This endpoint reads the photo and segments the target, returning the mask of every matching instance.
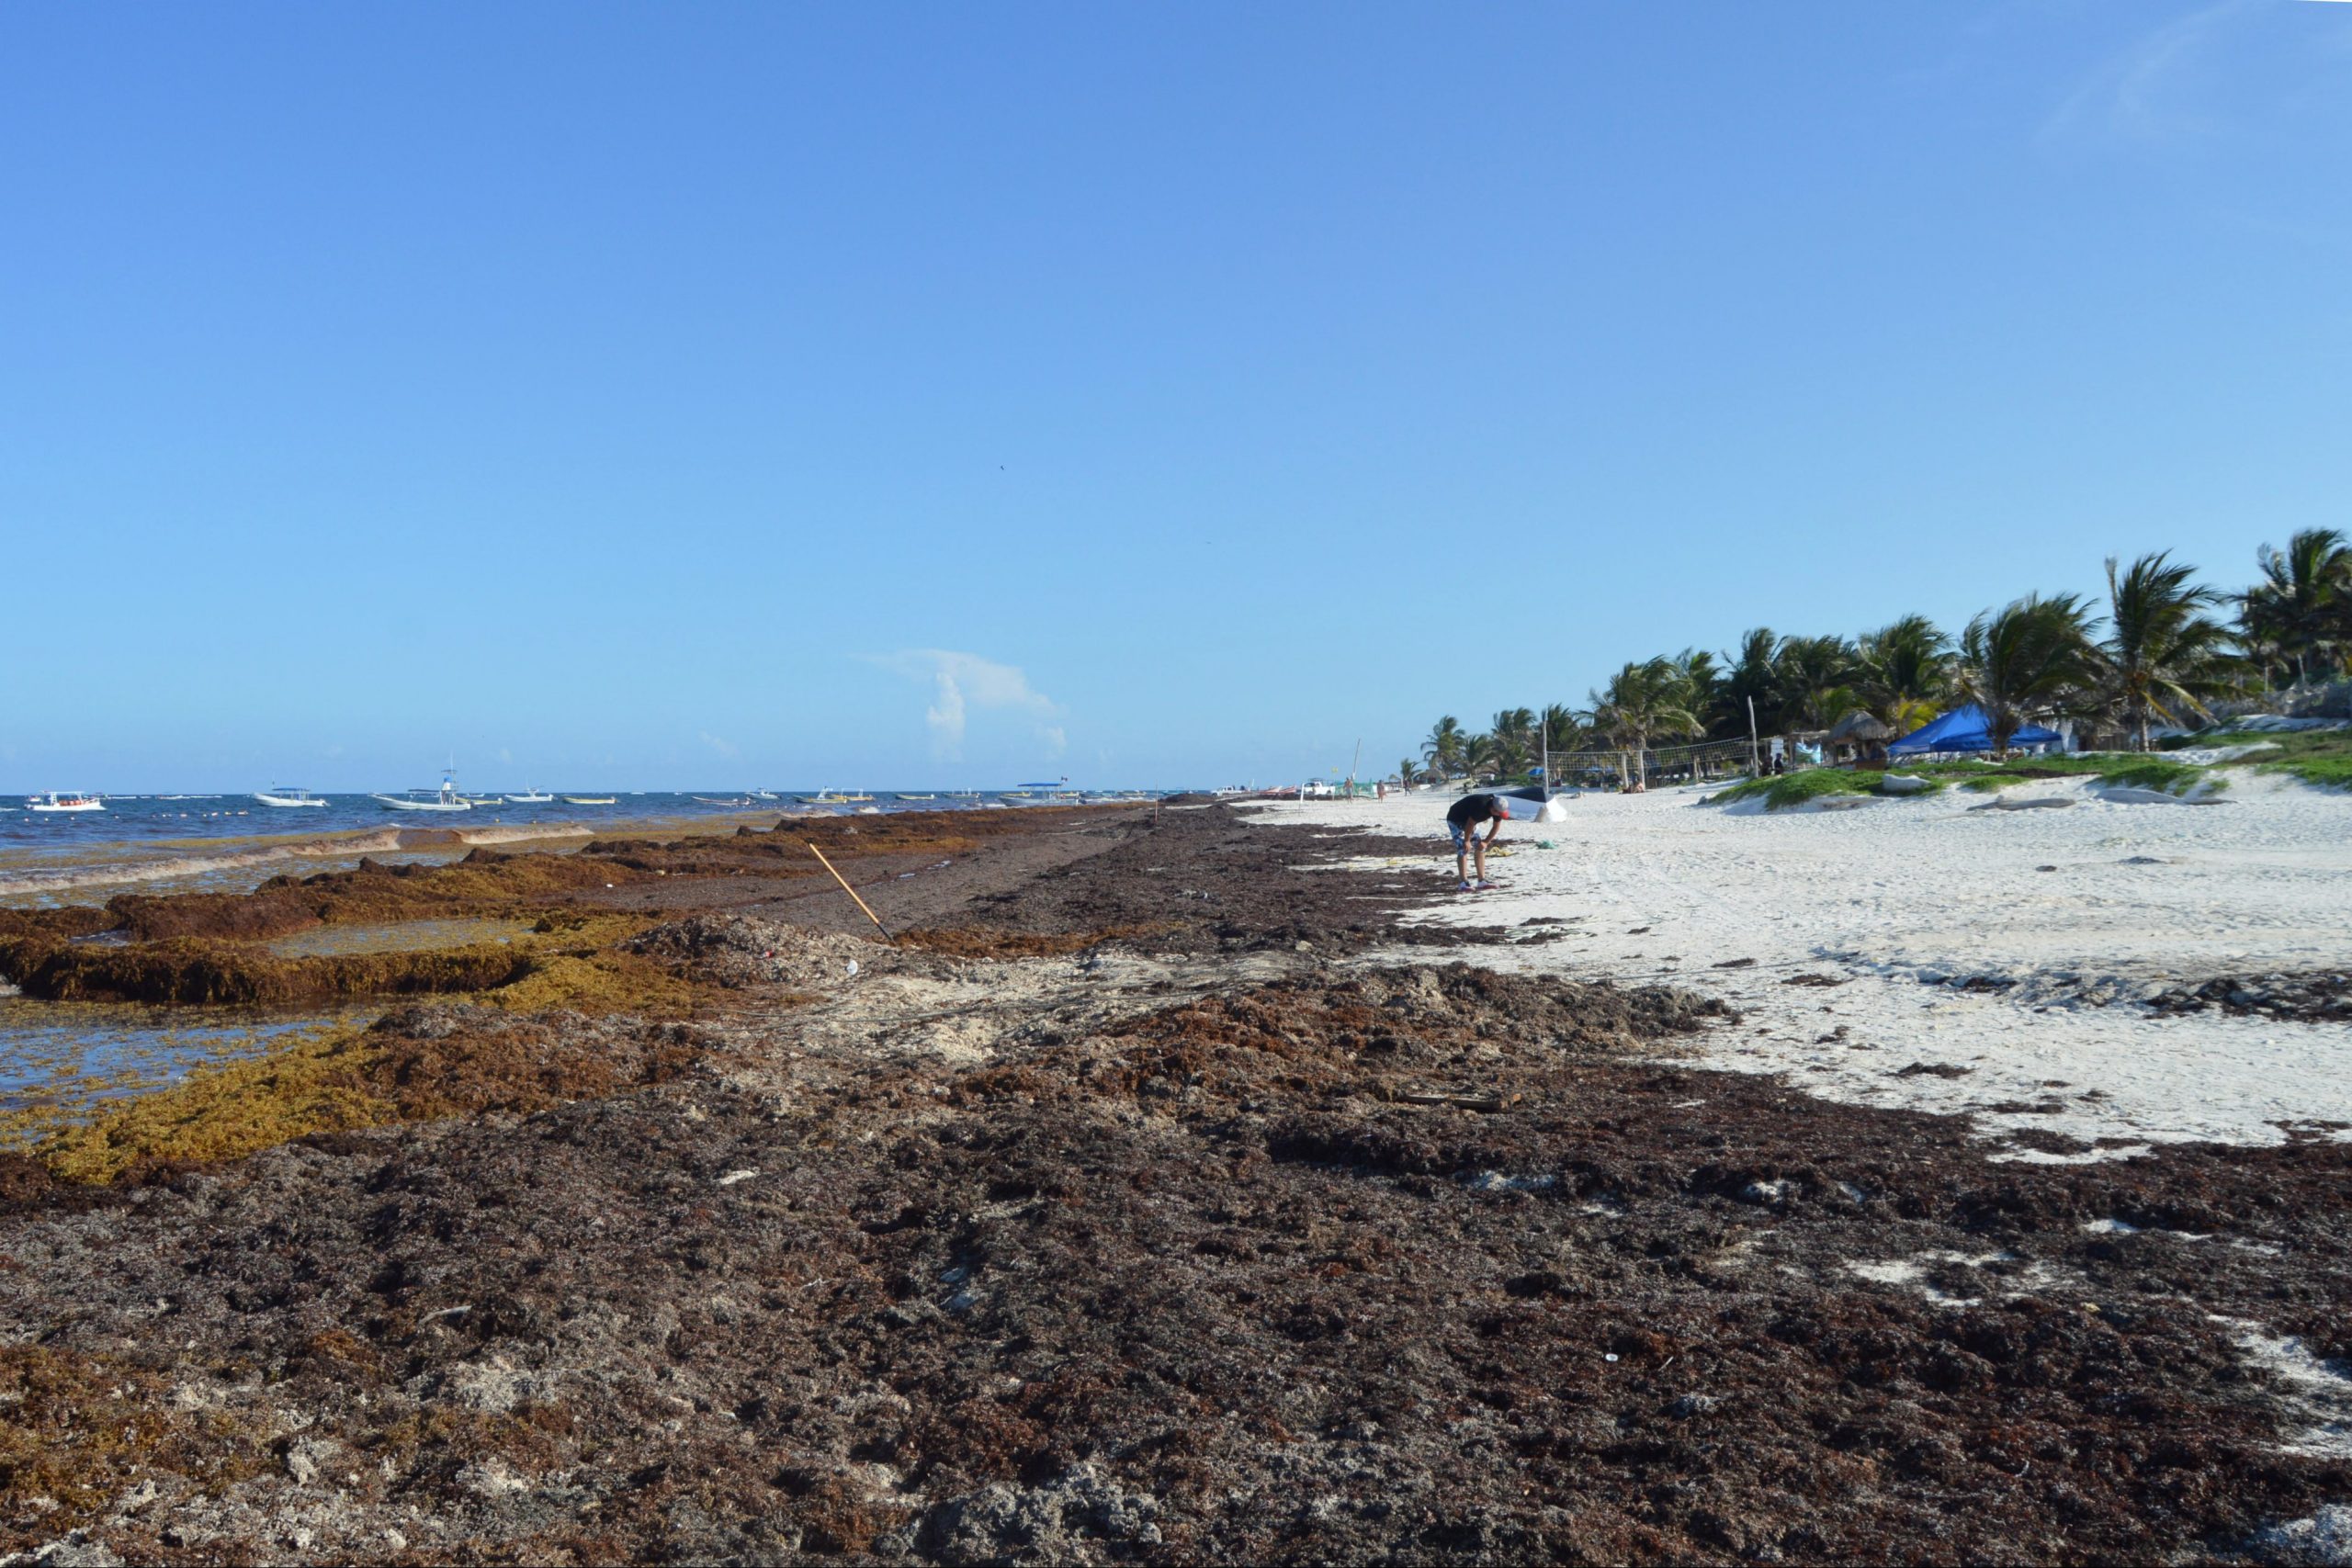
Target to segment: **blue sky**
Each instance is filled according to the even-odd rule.
[[[8,6],[0,26],[0,788],[393,787],[430,777],[447,754],[476,786],[1261,782],[1399,755],[1438,715],[1581,697],[1623,659],[1731,641],[1745,626],[1850,632],[1916,609],[1951,623],[2030,588],[2096,587],[2106,554],[2169,547],[2236,587],[2263,541],[2352,519],[2352,6],[2279,0],[2165,4],[1390,6]]]

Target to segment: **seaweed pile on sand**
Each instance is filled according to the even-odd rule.
[[[2323,1145],[2046,1170],[1989,1167],[1953,1122],[1807,1101],[1766,1080],[1642,1066],[1639,1054],[1720,1011],[1689,994],[1498,976],[1452,964],[1358,972],[1328,968],[1129,1015],[1097,1031],[1035,1032],[986,1064],[797,1047],[788,1027],[763,1032],[757,1073],[710,1049],[639,1056],[641,1081],[535,1111],[314,1137],[226,1168],[113,1189],[104,1208],[35,1205],[6,1224],[0,1298],[15,1321],[46,1325],[30,1382],[173,1390],[129,1444],[40,1404],[46,1468],[0,1480],[0,1546],[75,1537],[140,1560],[242,1553],[692,1559],[810,1552],[963,1561],[1473,1554],[1678,1562],[1901,1553],[1945,1561],[2216,1553],[2346,1494],[2352,1470],[2315,1432],[2341,1413],[2273,1365],[2342,1352],[2346,1150]]]
[[[975,898],[927,952],[738,914],[688,913],[611,947],[706,1005],[695,1020],[424,1003],[292,1072],[346,1121],[307,1129],[255,1075],[210,1102],[151,1096],[149,1119],[0,1163],[0,1310],[22,1333],[0,1359],[0,1548],[162,1562],[261,1558],[704,1561],[816,1554],[936,1562],[1487,1558],[1677,1562],[2262,1557],[2281,1526],[2352,1497],[2350,1147],[2324,1140],[2056,1166],[1989,1163],[1965,1120],[1823,1103],[1768,1079],[1656,1065],[1728,1014],[1699,994],[1365,956],[1411,924],[1390,872],[1327,869],[1365,845],[1240,825],[1214,809]],[[243,1120],[244,1156],[167,1157],[168,1138]]]

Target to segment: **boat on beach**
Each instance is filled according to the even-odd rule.
[[[76,813],[104,810],[102,800],[96,796],[79,793],[62,795],[51,791],[28,796],[26,803],[27,809],[38,813]]]
[[[253,798],[265,806],[280,808],[323,808],[330,803],[323,797],[311,795],[306,789],[274,785],[269,790],[254,792]]]

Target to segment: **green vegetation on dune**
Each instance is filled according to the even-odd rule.
[[[1731,786],[1708,797],[1713,803],[1726,804],[1761,795],[1768,810],[1782,810],[1828,796],[1867,796],[1875,795],[1879,775],[1873,773],[1822,768],[1750,780]]]
[[[2237,732],[2198,738],[2197,745],[2272,744],[2265,750],[2221,765],[2226,767],[2249,767],[2264,773],[2282,773],[2326,789],[2352,787],[2352,729],[2274,733]]]
[[[1784,809],[1832,795],[1879,795],[1895,798],[1922,798],[1951,786],[1988,794],[2015,786],[2055,780],[2091,778],[2100,783],[2187,795],[2201,786],[2208,795],[2226,787],[2227,780],[2213,769],[2129,753],[2094,753],[2015,759],[2003,764],[1965,761],[1931,762],[1897,767],[1889,771],[1928,780],[1930,789],[1913,795],[1892,795],[1880,788],[1881,774],[1875,771],[1818,768],[1738,783],[1707,798],[1721,805],[1761,796],[1770,811]],[[2340,765],[2352,775],[2352,756]]]
[[[2097,770],[2101,783],[2164,791],[2183,795],[2200,786],[2209,794],[2226,787],[2227,780],[2211,769],[2143,757]]]
[[[2263,749],[2214,765],[2219,768],[2245,769],[2293,777],[2308,784],[2325,788],[2352,788],[2352,729],[2287,732],[2223,729],[2167,739],[2165,750],[2258,746]]]
[[[1923,776],[1941,780],[1975,792],[1989,793],[2014,786],[2055,779],[2091,777],[2101,783],[2185,794],[2202,781],[2210,790],[2221,787],[2223,782],[2207,769],[2133,753],[2076,753],[2015,759],[2000,764],[1956,761],[1922,764],[1913,771]]]
[[[2325,788],[2352,789],[2352,757],[2336,757],[2268,764],[2263,771],[2286,773],[2305,783]]]

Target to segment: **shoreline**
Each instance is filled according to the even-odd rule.
[[[729,833],[750,824],[796,819],[798,814],[763,811],[691,817],[650,816],[608,821],[487,825],[480,827],[381,827],[309,834],[251,835],[227,840],[187,839],[104,842],[77,847],[88,852],[127,852],[123,860],[51,869],[0,869],[0,908],[28,901],[52,901],[74,892],[186,881],[190,890],[222,891],[213,884],[226,874],[243,874],[288,861],[311,862],[332,870],[370,856],[405,856],[425,864],[482,847],[522,852],[533,846],[577,840],[662,834]],[[141,861],[126,857],[164,848],[188,852]]]

